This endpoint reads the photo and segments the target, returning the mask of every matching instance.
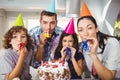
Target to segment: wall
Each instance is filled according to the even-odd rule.
[[[2,46],[2,38],[6,30],[6,20],[7,22],[6,17],[6,12],[2,9],[0,9],[0,49]]]
[[[109,32],[107,33],[110,33],[112,36],[114,32],[114,28],[115,22],[116,21],[120,11],[120,0],[112,0],[107,11],[106,16],[104,22],[105,22],[105,26],[103,27],[107,27],[107,28]],[[105,29],[104,32],[106,32]]]

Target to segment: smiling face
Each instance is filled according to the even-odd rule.
[[[62,46],[65,47],[72,47],[74,43],[74,39],[73,39],[72,35],[67,35],[69,36],[65,36],[62,40]]]
[[[17,32],[13,34],[11,39],[10,44],[11,44],[13,49],[18,50],[20,49],[20,43],[25,43],[25,45],[27,41],[27,37],[25,31],[20,30],[22,31],[18,32]]]
[[[81,19],[78,23],[78,28],[77,26],[78,33],[81,39],[84,41],[89,37],[96,37],[96,33],[98,32],[98,28],[96,27],[95,26],[95,25],[90,19],[85,18]]]

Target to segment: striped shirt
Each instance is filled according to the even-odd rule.
[[[17,63],[19,57],[18,53],[14,50],[10,48],[9,49],[5,49],[4,53],[3,51],[1,58],[0,56],[0,75],[2,79],[3,80],[7,80],[5,77],[5,75],[11,72],[15,67]],[[20,76],[17,76],[21,79],[19,80],[31,80],[31,77],[29,68],[32,64],[32,59],[34,55],[33,56],[33,52],[34,51],[30,50],[27,56],[24,61],[23,68]]]
[[[54,44],[52,43],[56,42],[54,41],[58,39],[56,39],[59,35],[60,37],[61,32],[62,34],[63,29],[57,26],[55,29],[55,30],[52,36],[50,41],[46,42],[46,43],[44,47],[44,53],[43,58],[43,62],[48,61],[50,59],[51,51],[52,47],[55,47],[53,46]],[[40,45],[40,36],[42,32],[42,30],[40,26],[38,26],[34,28],[29,31],[29,33],[32,37],[34,42],[35,47],[34,45],[34,52],[36,52],[38,48],[38,45]],[[34,66],[36,69],[39,65],[40,67],[40,63],[38,62],[34,59]]]

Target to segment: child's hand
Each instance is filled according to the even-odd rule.
[[[71,47],[70,47],[72,55],[71,57],[73,58],[75,56],[76,50],[75,48]]]
[[[63,47],[61,50],[61,57],[64,61],[64,59],[66,55],[66,47]]]
[[[74,58],[75,52],[76,54],[76,49],[72,47],[66,47],[66,52],[69,57],[70,58]]]
[[[68,47],[66,47],[66,53],[71,60],[72,56],[71,49]]]
[[[25,46],[26,44],[22,42],[21,44],[20,42],[20,48],[18,52],[20,56],[21,55],[25,57],[27,56],[28,52],[26,47]]]
[[[21,49],[25,47],[25,44],[26,43],[22,42],[20,44],[20,50],[23,50]]]

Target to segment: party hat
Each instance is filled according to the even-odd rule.
[[[92,16],[85,2],[83,2],[82,7],[80,13],[80,17],[87,16]]]
[[[23,21],[22,14],[20,12],[13,26],[20,26],[24,27],[24,22]]]
[[[75,33],[74,28],[74,19],[72,18],[64,31],[65,32],[69,34],[74,34]]]
[[[53,12],[51,13],[56,13],[55,4],[55,0],[51,0],[51,2],[46,11]]]

